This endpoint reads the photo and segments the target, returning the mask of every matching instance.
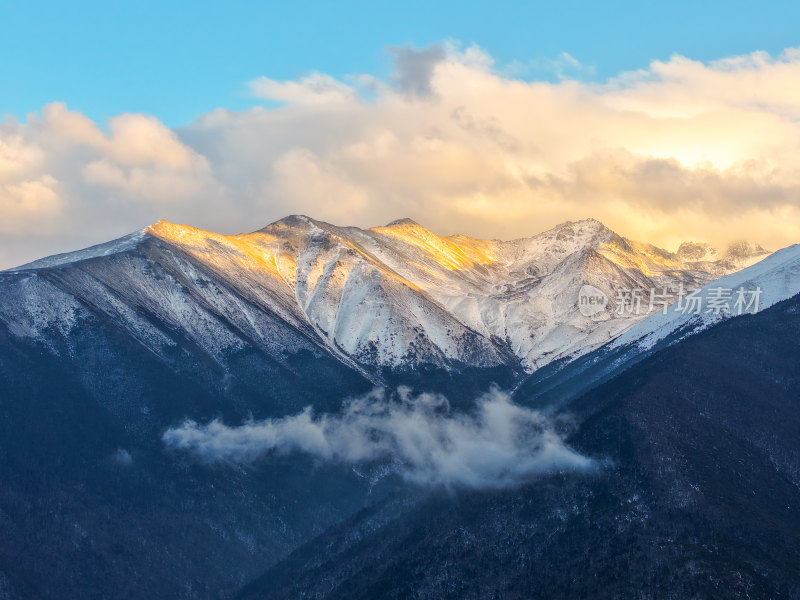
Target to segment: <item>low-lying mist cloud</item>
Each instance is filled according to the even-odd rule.
[[[189,421],[164,433],[163,441],[170,448],[189,452],[206,460],[248,463],[275,454],[304,453],[326,461],[348,464],[391,462],[401,476],[412,483],[481,488],[512,486],[547,471],[590,468],[592,461],[568,447],[549,419],[539,412],[514,404],[506,393],[495,390],[478,399],[473,411],[466,413],[452,411],[445,397],[432,394],[412,395],[402,388],[395,399],[379,390],[348,402],[341,413],[315,415],[310,407],[296,415],[229,427],[217,420],[204,425]]]

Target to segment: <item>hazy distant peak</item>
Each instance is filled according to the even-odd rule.
[[[726,256],[733,258],[746,258],[757,255],[763,255],[769,252],[758,244],[752,244],[745,240],[739,240],[730,244],[726,252]]]
[[[685,242],[679,245],[676,255],[682,260],[691,261],[714,260],[718,254],[717,250],[707,243],[691,242]]]

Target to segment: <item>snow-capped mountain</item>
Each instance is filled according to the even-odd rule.
[[[0,274],[0,318],[15,336],[37,340],[54,350],[70,352],[71,332],[108,319],[157,356],[167,359],[187,344],[224,368],[231,358],[254,350],[287,367],[293,354],[303,351],[329,356],[375,381],[381,368],[410,369],[426,364],[444,368],[516,365],[530,372],[557,358],[578,356],[621,334],[646,316],[616,310],[615,295],[618,289],[697,288],[765,256],[765,250],[740,245],[724,256],[702,244],[683,245],[677,254],[622,238],[595,220],[568,222],[530,238],[509,241],[481,240],[459,235],[442,238],[407,218],[373,229],[338,227],[303,216],[291,216],[250,234],[227,236],[162,221],[124,238],[80,251],[42,259]],[[611,300],[601,313],[586,317],[577,309],[578,292],[585,284],[601,290]]]
[[[517,395],[545,402],[563,402],[616,375],[655,352],[725,320],[743,315],[758,313],[780,302],[800,294],[800,244],[795,244],[771,254],[756,264],[725,276],[683,296],[667,308],[652,315],[634,325],[594,351],[573,360],[555,361],[523,382],[517,390]]]
[[[624,239],[593,219],[560,225],[534,237],[510,241],[478,240],[459,235],[443,239],[410,220],[397,221],[384,228],[370,229],[371,249],[386,264],[422,289],[466,325],[485,336],[505,341],[527,370],[534,370],[558,357],[578,355],[622,332],[646,315],[623,312],[617,315],[616,292],[621,288],[648,290],[655,288],[698,287],[721,275],[735,271],[767,254],[761,247],[746,249],[734,257],[727,254],[708,261],[709,256],[686,260],[651,245]],[[590,319],[580,313],[577,304],[580,288],[587,284],[600,289],[610,300],[606,310]]]
[[[649,349],[665,339],[678,335],[683,337],[707,328],[723,320],[743,314],[753,314],[800,293],[800,244],[795,244],[774,253],[751,267],[728,275],[703,287],[690,297],[684,297],[681,302],[677,302],[664,312],[656,314],[629,329],[608,345],[613,348],[634,344],[641,350]],[[741,302],[743,306],[737,307],[736,302]]]
[[[205,465],[162,444],[164,432],[187,422],[239,425],[294,415],[336,415],[348,399],[368,396],[377,383],[446,394],[455,417],[493,384],[518,387],[520,404],[536,402],[529,385],[566,396],[548,375],[572,374],[567,383],[597,384],[596,374],[613,374],[615,361],[652,352],[691,330],[618,309],[617,290],[736,286],[720,277],[764,256],[757,247],[719,254],[704,246],[673,254],[619,237],[594,220],[566,223],[529,239],[502,241],[438,236],[408,219],[372,229],[337,227],[302,217],[290,217],[251,234],[226,236],[163,221],[119,240],[0,272],[0,478],[6,493],[0,495],[0,590],[13,589],[11,597],[74,598],[87,589],[132,589],[134,597],[225,597],[317,538],[335,550],[323,533],[365,522],[368,533],[386,531],[367,509],[398,499],[385,513],[393,523],[414,524],[404,516],[417,505],[379,468],[376,472],[280,452],[254,464]],[[646,398],[620,413],[606,412],[604,399],[584,401],[603,421],[586,420],[580,450],[630,467],[617,488],[608,488],[609,477],[589,477],[587,486],[544,485],[520,501],[494,495],[485,523],[502,536],[488,537],[487,553],[504,552],[516,558],[552,552],[548,527],[568,532],[558,545],[566,559],[588,555],[574,539],[615,541],[600,548],[634,547],[618,523],[635,526],[640,503],[615,500],[638,497],[651,510],[642,482],[656,480],[662,466],[650,457],[692,456],[711,467],[702,472],[720,478],[716,455],[707,463],[695,444],[716,448],[727,439],[721,456],[735,478],[742,473],[739,442],[755,439],[784,465],[795,466],[790,443],[774,444],[765,425],[738,439],[708,429],[697,414],[664,395],[657,404]],[[793,317],[747,323],[769,314],[729,322],[755,334],[771,365],[783,353],[789,365],[762,373],[766,389],[792,395]],[[788,249],[732,276],[762,287],[761,307],[797,292],[796,250]],[[718,418],[726,419],[728,389],[718,383],[728,369],[738,369],[738,382],[750,380],[745,359],[721,364],[706,391],[717,391]],[[448,525],[442,516],[472,513],[451,509],[431,516],[446,525],[436,535],[458,554],[476,544],[446,537],[466,524]],[[786,489],[789,480],[779,473],[766,479],[739,480],[743,499],[756,489]],[[608,303],[587,317],[579,308],[579,292],[587,285],[608,297]],[[674,543],[673,503],[659,509],[665,543]],[[356,567],[382,555],[357,535],[346,535],[368,554],[354,554]],[[685,463],[683,475],[666,480],[663,487],[684,491],[697,463]],[[765,402],[762,423],[784,425],[792,407],[776,412]],[[779,495],[762,510],[794,506],[794,496]],[[668,369],[667,388],[691,371],[683,365]],[[589,520],[573,510],[588,498],[598,500]],[[753,450],[745,449],[755,473],[767,472]],[[517,531],[522,518],[528,529],[510,543],[504,532]],[[542,547],[526,546],[533,530],[542,532]],[[714,329],[684,341],[670,351],[714,335]],[[432,564],[451,564],[452,554],[436,552]],[[496,520],[496,507],[523,507]],[[630,342],[607,351],[620,334],[632,336]],[[702,366],[693,373],[692,386],[706,376]],[[320,581],[303,570],[295,581]],[[780,530],[793,531],[789,519],[777,522]],[[647,351],[647,332],[659,339]],[[570,514],[577,528],[562,529]],[[753,396],[743,395],[736,400],[745,407]],[[427,549],[431,538],[414,534]],[[781,439],[797,438],[790,426]],[[632,454],[625,439],[640,444]],[[659,446],[675,437],[680,446]],[[652,498],[670,498],[658,488]],[[782,344],[773,348],[776,327]]]

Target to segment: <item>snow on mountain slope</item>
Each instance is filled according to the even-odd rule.
[[[7,323],[11,331],[55,344],[55,337],[61,337],[68,346],[74,329],[82,321],[109,319],[158,356],[165,356],[173,347],[189,345],[199,349],[220,365],[228,356],[252,344],[263,342],[262,347],[276,357],[287,351],[314,350],[313,331],[303,331],[302,322],[293,323],[280,312],[280,302],[271,301],[269,310],[261,310],[220,282],[205,276],[197,264],[145,231],[132,245],[126,237],[115,246],[107,244],[102,252],[80,251],[73,262],[66,257],[38,262],[0,275],[0,319]]]
[[[782,301],[800,294],[800,245],[793,245],[776,252],[754,265],[721,278],[687,295],[663,312],[658,312],[639,322],[613,339],[587,352],[553,361],[530,375],[518,384],[514,394],[520,401],[537,405],[562,404],[582,394],[662,349],[727,319],[762,311]],[[736,307],[740,296],[743,304]]]
[[[676,334],[683,337],[707,328],[725,319],[742,314],[759,312],[781,301],[800,294],[800,244],[795,244],[776,252],[759,262],[743,270],[730,274],[703,287],[696,293],[697,303],[688,301],[673,304],[665,314],[659,312],[631,328],[608,345],[612,348],[633,344],[642,349],[650,349],[661,341]],[[711,305],[712,299],[722,294],[729,297],[729,310],[717,310]],[[744,291],[742,311],[734,310],[739,290]]]
[[[39,259],[16,268],[9,269],[9,271],[15,271],[39,269],[73,263],[98,257],[107,256],[135,249],[145,236],[147,230],[143,229],[121,238],[72,252],[59,254]]]
[[[615,313],[611,304],[604,313],[588,319],[577,310],[578,290],[587,283],[613,297],[619,287],[701,286],[764,251],[740,246],[735,257],[718,258],[707,246],[696,245],[676,254],[622,238],[595,220],[566,223],[531,238],[508,241],[480,240],[458,235],[442,238],[407,218],[373,229],[340,227],[294,215],[249,234],[227,236],[162,221],[124,238],[77,252],[43,259],[0,274],[1,317],[17,335],[39,338],[55,332],[65,340],[78,319],[97,313],[111,318],[156,355],[165,355],[169,348],[189,343],[223,365],[229,356],[255,348],[281,362],[285,355],[304,350],[327,353],[363,374],[375,373],[375,367],[412,369],[424,363],[441,367],[519,365],[530,372],[559,357],[577,356],[614,338],[644,317]]]
[[[281,307],[280,316],[310,330],[341,358],[369,365],[409,367],[425,362],[443,366],[455,362],[478,366],[490,366],[504,363],[509,357],[491,342],[466,327],[410,282],[404,279],[349,240],[344,230],[302,217],[289,217],[255,233],[237,236],[221,236],[200,230],[161,222],[148,229],[148,233],[178,248],[187,254],[211,276],[253,303]]]
[[[510,241],[478,240],[464,236],[439,237],[411,220],[405,219],[369,231],[354,230],[351,235],[374,256],[423,290],[470,328],[484,335],[504,340],[529,371],[559,357],[580,353],[613,338],[644,316],[617,315],[611,309],[600,318],[588,319],[578,312],[576,303],[579,290],[584,284],[593,284],[612,298],[619,287],[676,287],[680,285],[697,287],[739,267],[728,260],[726,266],[702,260],[683,261],[675,255],[648,245],[625,240],[595,220],[566,223],[531,238]],[[764,250],[756,249],[750,254],[763,257]]]

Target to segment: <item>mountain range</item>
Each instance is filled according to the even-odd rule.
[[[337,226],[294,215],[249,234],[228,236],[161,221],[122,239],[0,271],[0,598],[307,597],[593,597],[797,597],[798,464],[796,295],[800,293],[800,246],[771,253],[742,241],[722,253],[703,243],[685,243],[674,253],[621,237],[593,219],[567,223],[529,238],[507,241],[437,235],[407,218],[370,229]],[[444,431],[476,431],[461,415],[474,414],[476,398],[498,388],[509,392],[516,413],[536,422],[538,447],[514,446],[513,459],[543,451],[573,451],[595,466],[588,473],[554,468],[538,470],[520,483],[469,490],[408,482],[393,430],[389,452],[355,465],[301,445],[292,429],[304,413],[318,432],[353,423],[352,402],[382,389],[402,406],[405,398],[446,395]],[[283,426],[303,451],[277,445],[254,459],[215,459],[164,444],[170,430],[203,437],[212,423],[233,445]],[[739,315],[732,307],[738,290],[758,299]],[[603,301],[588,315],[579,302],[586,289]],[[726,310],[712,309],[722,293],[729,294]],[[388,410],[417,419],[428,412]],[[702,309],[686,310],[690,292]]]
[[[166,361],[171,348],[187,345],[174,332],[219,366],[252,349],[283,365],[282,354],[303,351],[322,353],[378,383],[381,368],[405,372],[427,365],[442,368],[512,366],[528,373],[559,357],[575,357],[620,334],[647,314],[618,314],[613,300],[602,314],[589,320],[577,311],[578,290],[588,283],[613,298],[617,289],[697,288],[759,260],[769,253],[757,246],[738,244],[722,255],[703,244],[683,244],[675,254],[621,237],[594,220],[566,223],[530,238],[505,242],[456,236],[440,237],[407,218],[369,230],[335,226],[294,215],[247,235],[226,236],[162,221],[121,239],[81,251],[47,258],[4,272],[0,281],[3,307],[0,317],[16,335],[41,340],[56,335],[48,344],[69,343],[70,333],[81,322],[110,318],[133,339]]]

